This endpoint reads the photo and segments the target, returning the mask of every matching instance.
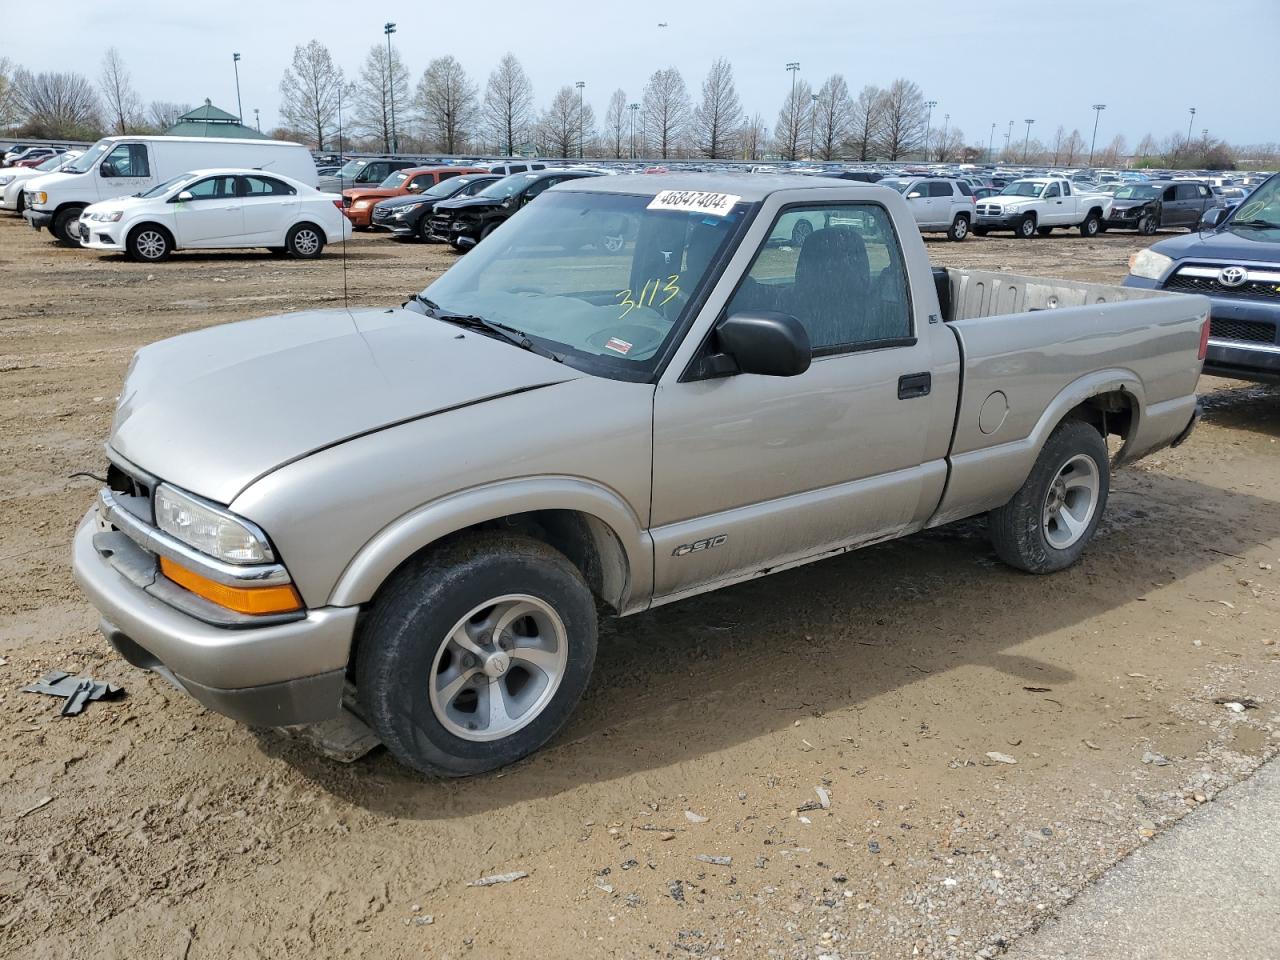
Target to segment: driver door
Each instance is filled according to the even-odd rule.
[[[921,526],[941,495],[956,399],[955,379],[943,375],[935,385],[930,372],[955,364],[957,348],[952,337],[930,337],[915,328],[905,264],[891,218],[879,204],[849,203],[792,206],[780,212],[724,312],[782,311],[796,316],[807,329],[814,354],[809,370],[792,378],[739,374],[713,379],[690,379],[691,369],[667,369],[655,394],[651,530],[655,553],[655,600],[672,599],[847,546],[894,536]],[[820,224],[799,247],[789,242],[796,217]],[[952,354],[936,358],[934,344],[943,344]]]
[[[197,247],[218,246],[242,235],[244,231],[243,200],[237,195],[236,177],[232,175],[222,175],[205,178],[191,185],[181,192],[191,194],[191,200],[173,199],[175,235],[178,247]]]
[[[147,190],[156,183],[148,147],[146,143],[120,143],[114,147],[100,163],[98,169],[98,198],[104,200],[133,195]]]

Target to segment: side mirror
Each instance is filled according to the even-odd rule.
[[[406,193],[418,193],[422,191],[422,187],[415,182],[410,184],[406,189]]]
[[[807,331],[796,317],[784,313],[764,311],[734,313],[721,319],[714,330],[720,354],[708,357],[703,361],[701,375],[707,377],[722,376],[736,372],[769,376],[789,377],[804,373],[810,367],[812,352]]]
[[[178,202],[185,202],[192,201],[194,198],[193,194],[188,190],[183,190],[178,193],[174,199]]]
[[[1199,229],[1213,229],[1221,225],[1230,215],[1232,211],[1224,207],[1213,207],[1204,211],[1198,225]]]
[[[915,199],[920,198],[924,195],[918,191],[913,191],[907,195],[907,199]]]
[[[113,178],[117,176],[117,174],[113,164],[104,160],[99,167],[99,173],[101,177]]]

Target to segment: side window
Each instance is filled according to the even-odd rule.
[[[242,185],[243,195],[251,197],[294,195],[294,189],[283,182],[270,177],[260,176],[245,176],[240,178]]]
[[[356,181],[363,183],[380,182],[385,179],[390,172],[389,164],[384,163],[369,163],[356,176]]]
[[[433,174],[421,174],[409,180],[405,187],[406,192],[413,193],[417,193],[427,189],[432,186],[436,182]]]
[[[1046,189],[1044,193],[1044,198],[1056,198],[1062,195],[1058,183],[1051,183]]]
[[[150,177],[147,149],[144,144],[119,144],[108,155],[100,167],[101,172],[104,177]]]
[[[960,193],[965,196],[973,196],[973,192],[970,184],[964,181],[960,181],[955,184],[959,189]]]
[[[494,181],[482,179],[477,179],[464,187],[460,192],[460,196],[471,196],[478,193]]]
[[[215,176],[199,181],[184,189],[192,195],[193,199],[197,200],[227,198],[235,196],[235,178],[231,176]]]
[[[908,199],[914,199],[918,198],[922,199],[930,197],[928,185],[926,181],[919,181],[909,185],[905,190],[903,195]]]
[[[529,169],[526,165],[520,164],[514,164],[509,166],[507,173],[520,173],[525,172]]]
[[[1196,189],[1199,197],[1204,198],[1210,196],[1210,191],[1207,187],[1202,185],[1198,185]]]
[[[1197,186],[1193,184],[1180,184],[1177,188],[1177,200],[1193,200],[1198,198],[1199,194]]]
[[[459,175],[457,171],[443,171],[438,174],[438,182],[450,179]]]
[[[1166,188],[1163,195],[1163,200],[1166,202],[1173,202],[1176,198],[1176,187],[1172,186]]]
[[[891,221],[884,209],[871,203],[791,208],[781,213],[727,308],[729,312],[772,310],[793,314],[806,327],[815,356],[836,354],[913,336],[906,271]]]
[[[559,178],[549,177],[536,181],[527,188],[525,195],[525,201],[531,200],[559,181]]]
[[[1071,184],[1063,182],[1062,187],[1062,192],[1063,196],[1072,196]]]

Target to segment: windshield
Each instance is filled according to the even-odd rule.
[[[513,174],[495,182],[478,193],[477,196],[498,199],[505,199],[513,196],[531,182],[537,178],[537,174]]]
[[[1236,212],[1230,221],[1234,224],[1249,221],[1257,221],[1256,225],[1267,223],[1280,229],[1280,175],[1275,175],[1257,188],[1236,207]]]
[[[447,197],[464,188],[468,184],[474,181],[471,177],[455,177],[443,180],[423,192],[420,196],[434,198]]]
[[[349,161],[340,168],[335,175],[347,179],[351,179],[355,177],[357,173],[367,165],[369,161],[365,159],[354,159]]]
[[[1046,184],[1030,181],[1015,181],[1003,188],[1000,195],[1007,196],[1039,197]]]
[[[378,187],[392,189],[399,187],[408,178],[408,174],[404,170],[393,172],[382,181]]]
[[[751,208],[738,202],[723,215],[677,210],[650,210],[651,196],[551,191],[520,212],[423,292],[444,312],[472,315],[519,330],[540,346],[562,355],[565,362],[590,373],[621,380],[643,380],[652,372],[712,273],[712,267]]]
[[[1115,194],[1115,199],[1127,199],[1148,200],[1160,198],[1161,193],[1161,188],[1152,186],[1136,185],[1123,187],[1117,190]]]
[[[86,173],[93,167],[97,160],[103,156],[112,146],[112,141],[102,140],[90,147],[77,161],[65,168],[65,172],[74,173]]]
[[[890,187],[900,193],[903,193],[912,181],[891,179],[881,179],[877,185]]]
[[[191,178],[191,174],[184,173],[156,185],[144,192],[137,195],[141,198],[152,198],[161,196],[177,185]]]
[[[35,169],[39,171],[52,171],[57,170],[63,164],[68,162],[65,156],[58,154],[51,156],[36,166]]]

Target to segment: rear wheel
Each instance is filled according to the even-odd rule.
[[[364,715],[393,754],[403,763],[434,776],[463,776],[487,771],[516,761],[541,747],[567,720],[589,681],[596,650],[596,618],[594,600],[579,571],[559,552],[531,537],[478,533],[409,561],[383,588],[361,628],[356,656],[356,686]]]
[[[57,213],[51,225],[51,232],[57,241],[65,246],[76,247],[81,247],[79,231],[79,219],[84,209],[83,207],[70,207]]]
[[[1109,487],[1108,447],[1099,431],[1082,420],[1067,420],[1052,432],[1024,484],[1009,502],[988,514],[989,535],[998,557],[1009,565],[1029,573],[1050,573],[1075,564],[1094,535],[1106,505]]]
[[[1017,225],[1015,229],[1015,235],[1024,239],[1031,239],[1036,235],[1037,229],[1035,216],[1027,213]]]
[[[947,233],[948,238],[953,241],[962,241],[966,239],[969,233],[969,221],[967,216],[962,214],[956,216],[951,225]]]
[[[1087,238],[1096,236],[1100,231],[1101,222],[1099,217],[1095,212],[1090,212],[1085,219],[1079,226],[1080,235]]]
[[[172,238],[165,229],[154,224],[142,224],[132,230],[127,238],[126,249],[130,258],[137,262],[155,263],[166,259],[173,250]]]
[[[301,259],[314,259],[321,255],[325,241],[320,228],[310,223],[301,223],[292,227],[286,236],[285,248],[290,256]]]

